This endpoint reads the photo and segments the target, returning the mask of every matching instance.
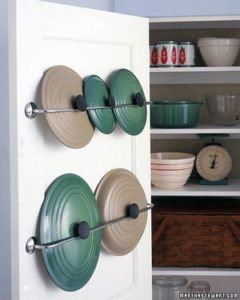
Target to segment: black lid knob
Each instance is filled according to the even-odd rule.
[[[134,99],[136,104],[141,107],[145,104],[145,99],[142,93],[138,92],[138,94],[137,92]]]
[[[77,233],[78,237],[82,238],[80,239],[85,239],[89,236],[90,232],[90,227],[88,223],[84,221],[83,221],[79,223],[77,227]]]
[[[76,96],[74,105],[76,109],[77,109],[82,112],[86,111],[87,107],[87,104],[85,99],[83,95],[79,95],[77,96]]]
[[[114,108],[116,104],[115,101],[114,97],[111,95],[109,95],[108,99],[108,103],[111,108]]]
[[[140,211],[139,213],[139,208],[137,204],[134,203],[130,205],[127,208],[127,216],[133,218],[131,219],[136,219],[139,215]]]

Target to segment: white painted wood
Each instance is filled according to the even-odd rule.
[[[168,138],[175,139],[192,139],[199,138],[198,134],[227,134],[232,138],[239,138],[240,136],[240,125],[232,126],[228,127],[224,126],[216,126],[212,124],[200,124],[195,127],[191,128],[151,128],[150,132],[151,134],[151,139],[163,139],[165,138],[170,139]]]
[[[190,182],[183,186],[182,188],[173,190],[165,190],[154,187],[152,187],[152,191],[151,192],[152,196],[207,196],[212,197],[216,196],[223,197],[240,197],[240,180],[238,179],[230,179],[229,181],[229,185],[217,186],[200,185],[197,183],[192,183]]]
[[[127,68],[133,71],[141,82],[147,98],[149,99],[148,53],[148,20],[141,18],[96,11],[65,5],[36,0],[12,0],[8,5],[10,22],[9,35],[9,57],[10,65],[0,71],[1,76],[6,75],[9,67],[9,81],[4,81],[11,93],[8,98],[8,91],[4,91],[4,100],[6,111],[1,111],[2,128],[0,132],[1,140],[4,139],[4,146],[1,150],[1,161],[5,159],[5,164],[1,165],[1,178],[5,175],[7,180],[1,181],[1,197],[7,207],[3,211],[8,222],[11,214],[11,234],[7,229],[3,235],[9,252],[6,258],[6,249],[2,250],[2,242],[0,252],[6,260],[5,266],[9,269],[0,268],[0,278],[7,277],[0,295],[1,300],[37,300],[48,299],[57,300],[96,299],[100,300],[113,299],[151,299],[151,249],[150,216],[148,220],[147,227],[137,248],[131,253],[122,257],[115,257],[102,252],[94,275],[84,288],[74,293],[67,293],[56,287],[49,278],[39,252],[31,256],[25,252],[25,242],[31,236],[37,234],[37,226],[39,213],[46,189],[57,176],[66,173],[75,173],[83,177],[94,191],[103,174],[114,168],[127,168],[136,174],[146,192],[147,200],[150,201],[150,175],[147,170],[150,162],[150,139],[149,120],[143,132],[135,137],[128,136],[119,127],[112,135],[104,135],[96,131],[90,144],[79,150],[70,149],[59,143],[50,130],[43,115],[29,121],[24,114],[25,103],[34,100],[39,104],[39,85],[43,72],[51,66],[61,64],[71,67],[83,77],[95,73],[108,82],[110,73],[119,68]],[[10,120],[10,135],[8,135],[9,118]],[[8,152],[10,156],[10,168],[8,164]],[[12,270],[8,264],[11,258]],[[10,239],[13,245],[9,250]],[[9,190],[12,194],[9,200]],[[11,282],[8,275],[12,276]],[[4,190],[2,184],[6,185]]]
[[[196,271],[197,271],[197,275],[202,276],[227,276],[225,277],[232,276],[236,277],[240,276],[240,271],[239,269],[231,268],[207,268],[201,267],[203,268],[195,267],[190,268],[170,267],[163,267],[159,268],[153,268],[152,273],[154,275],[183,275],[187,276],[192,275],[196,275]]]
[[[189,67],[183,68],[185,67],[177,68],[150,68],[150,80],[151,84],[239,84],[240,80],[239,71],[240,73],[240,67],[236,66],[231,67]]]
[[[149,18],[150,26],[150,30],[165,29],[188,29],[221,28],[239,28],[240,20],[240,15],[223,15],[221,16],[191,16],[169,17],[153,17]]]

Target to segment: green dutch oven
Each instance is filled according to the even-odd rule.
[[[188,128],[197,126],[199,119],[200,107],[203,102],[195,101],[162,101],[156,102],[154,100],[151,106],[151,126],[155,128]]]

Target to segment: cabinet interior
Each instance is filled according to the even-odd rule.
[[[192,85],[151,85],[151,91],[150,98],[155,101],[160,100],[197,100],[203,103],[200,110],[199,124],[211,124],[211,119],[208,112],[206,104],[206,95],[223,94],[240,94],[240,85]],[[153,139],[151,143],[151,152],[177,151],[184,152],[188,152],[192,153],[196,155],[201,149],[210,140],[200,139],[174,139],[176,138],[167,140],[163,139]],[[216,139],[216,142],[221,142],[222,145],[231,153],[233,161],[233,167],[232,171],[229,176],[231,178],[240,178],[240,172],[237,161],[240,161],[240,143],[238,139],[233,139],[226,138],[222,139]],[[234,128],[236,126],[230,126]]]
[[[190,41],[197,45],[198,38],[205,37],[236,38],[240,38],[240,29],[236,28],[217,28],[205,29],[207,28],[201,29],[191,28],[189,29],[182,29],[176,30],[178,29],[155,30],[150,30],[150,44],[154,44],[158,42],[158,41],[171,40],[179,42],[184,41]],[[196,46],[195,51],[196,49],[196,66],[203,66],[205,65],[201,57],[198,47]],[[236,67],[240,65],[240,53],[239,53],[235,63]]]
[[[175,67],[164,70],[168,68],[151,68],[152,72],[150,91],[150,100],[155,101],[166,100],[170,101],[185,100],[183,101],[196,100],[203,102],[200,111],[199,125],[206,125],[207,129],[211,133],[212,122],[206,106],[206,96],[217,94],[240,94],[239,76],[240,56],[239,53],[234,66],[226,68],[222,67],[217,68],[206,67],[201,57],[199,50],[196,46],[196,67],[202,67],[204,71],[197,68],[185,68],[186,72],[180,68]],[[240,20],[225,17],[217,19],[204,17],[188,20],[184,18],[181,20],[177,18],[170,20],[154,20],[150,21],[150,44],[154,44],[161,40],[190,41],[196,45],[198,38],[203,37],[221,37],[240,38]],[[156,137],[152,130],[151,152],[188,152],[196,155],[211,140],[193,136],[193,130],[189,129],[184,131],[184,135],[178,134],[176,129],[172,135],[170,128],[165,135],[159,128],[159,136]],[[240,159],[240,142],[239,137],[240,129],[239,125],[225,127],[228,133],[237,130],[237,135],[224,138],[216,138],[214,141],[219,143],[229,151],[232,157],[233,165],[232,170],[228,177],[238,183],[232,189],[235,191],[234,198],[237,202],[240,197],[240,169],[238,163]],[[179,193],[173,190],[165,193],[153,187],[152,196],[161,201],[162,197],[169,196],[178,199],[182,196],[186,199],[189,197],[204,196],[210,196],[207,201],[211,201],[216,196],[225,196],[229,198],[232,196],[230,188],[207,187],[203,188],[196,184],[193,191],[189,192],[187,186]],[[154,273],[164,275],[174,274],[189,275],[201,274],[201,268],[189,270],[174,268],[156,268]],[[225,273],[228,276],[234,275],[233,269],[229,270],[225,269],[218,270],[209,268],[207,272],[210,276],[219,275],[224,276]],[[199,177],[195,169],[193,169],[192,179]]]
[[[162,40],[190,41],[196,44],[199,37],[225,37],[240,38],[240,26],[239,21],[232,21],[228,20],[220,22],[216,21],[203,22],[199,21],[195,22],[186,22],[186,23],[176,20],[176,22],[162,23],[154,23],[150,25],[150,28],[156,28],[150,30],[150,45]],[[150,99],[154,101],[166,100],[170,101],[183,100],[197,100],[203,103],[200,110],[199,124],[211,124],[211,118],[208,112],[206,104],[206,95],[223,94],[240,94],[240,84],[192,84],[189,82],[186,84],[176,84],[170,81],[169,84],[151,84],[150,93]],[[179,151],[190,152],[197,154],[200,150],[208,141],[204,139],[180,139],[171,137],[168,139],[153,139],[151,143],[151,152],[172,151]],[[233,161],[233,169],[229,176],[231,178],[240,178],[240,171],[236,163],[240,160],[239,139],[232,139],[226,138],[218,141],[231,153]],[[196,46],[196,66],[204,66],[204,63]],[[240,66],[240,54],[239,52],[235,65]],[[208,76],[215,76],[212,74]],[[180,74],[183,76],[186,74]]]

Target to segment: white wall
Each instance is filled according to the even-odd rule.
[[[42,0],[44,1],[61,3],[70,5],[74,5],[84,7],[96,9],[108,11],[113,11],[114,9],[114,0]]]
[[[10,162],[9,155],[9,116],[7,112],[9,111],[9,105],[8,100],[9,98],[8,81],[9,72],[8,74],[8,13],[7,15],[8,0],[1,0],[0,19],[0,30],[1,34],[0,43],[0,64],[1,68],[0,77],[0,101],[1,105],[0,114],[0,269],[4,270],[4,276],[0,276],[0,300],[6,300],[11,299],[11,291],[9,288],[11,280],[11,257],[10,234],[11,230],[10,225],[10,181],[9,166]]]
[[[203,0],[199,1],[187,0],[137,0],[115,0],[115,12],[125,13],[142,16],[174,16],[215,15],[240,15],[240,0]]]

